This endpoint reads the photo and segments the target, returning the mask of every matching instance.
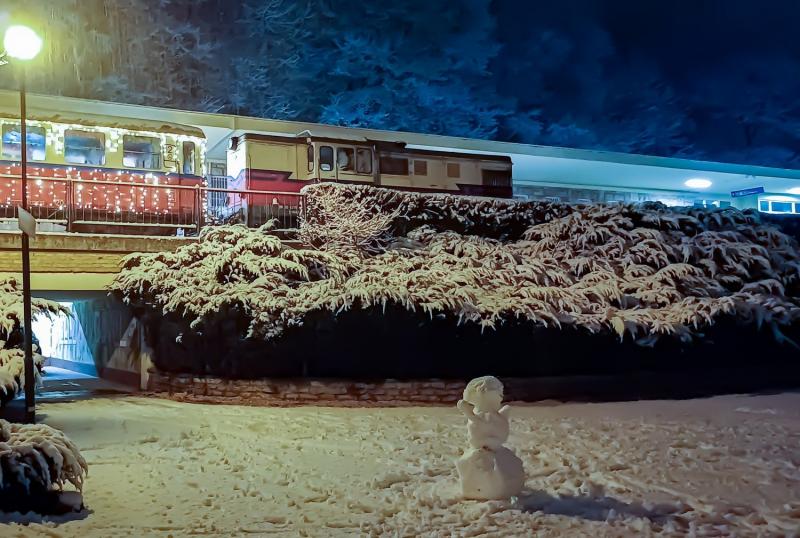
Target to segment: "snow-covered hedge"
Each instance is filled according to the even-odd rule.
[[[4,405],[22,391],[24,386],[24,335],[20,325],[24,317],[21,284],[14,278],[0,279],[0,406]],[[38,298],[32,298],[32,310],[33,316],[42,315],[50,316],[62,314],[69,315],[69,311],[56,302]],[[42,365],[44,358],[34,350],[34,361],[37,367],[34,372],[37,376]]]
[[[689,341],[723,315],[747,324],[767,325],[782,339],[782,329],[800,320],[800,255],[795,242],[775,229],[759,225],[752,216],[733,210],[673,210],[659,204],[575,206],[415,194],[364,187],[322,185],[307,189],[309,216],[298,234],[316,248],[291,249],[265,229],[251,230],[239,225],[207,229],[198,243],[180,247],[176,252],[130,255],[110,288],[128,302],[149,305],[191,321],[193,330],[201,330],[207,318],[231,311],[245,317],[247,338],[274,340],[288,327],[299,326],[310,313],[392,305],[494,329],[512,321],[557,328],[574,326],[590,333],[611,332],[647,345],[666,335]],[[502,240],[445,231],[455,221],[468,230],[492,228],[498,236],[507,222],[512,227],[524,221],[532,222],[516,240]],[[404,218],[406,222],[430,222],[436,226],[420,226],[400,237],[392,226]]]
[[[58,504],[58,494],[66,484],[71,484],[78,492],[82,490],[84,477],[88,471],[87,463],[73,442],[60,431],[46,425],[30,425],[14,424],[0,419],[0,511],[22,511],[33,510],[41,512],[48,512]]]
[[[567,204],[536,201],[523,202],[507,199],[474,197],[457,195],[420,193],[358,185],[320,183],[307,186],[302,190],[307,197],[305,220],[312,238],[317,242],[314,234],[320,234],[322,239],[329,238],[333,228],[343,225],[345,219],[350,227],[357,222],[363,226],[377,217],[386,219],[390,222],[385,231],[397,237],[425,224],[460,233],[498,239],[518,239],[528,227],[571,213],[575,209]],[[339,213],[343,205],[356,213],[351,216]]]

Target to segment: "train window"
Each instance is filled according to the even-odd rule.
[[[2,130],[2,154],[4,158],[16,160],[21,159],[21,128],[19,124],[4,124]],[[44,161],[46,152],[45,137],[45,130],[41,127],[28,125],[26,137],[27,158],[32,161]]]
[[[146,169],[161,169],[161,161],[160,142],[158,138],[130,135],[123,135],[123,165],[127,167]]]
[[[308,171],[309,172],[313,172],[314,170],[314,149],[313,145],[308,144],[307,149]]]
[[[380,165],[382,173],[392,175],[409,175],[409,163],[407,158],[388,157],[382,157]]]
[[[428,171],[427,161],[423,160],[414,160],[414,176],[427,176]]]
[[[356,169],[357,173],[362,174],[372,174],[372,150],[367,148],[358,148],[356,151]]]
[[[482,169],[482,183],[484,186],[499,187],[509,187],[512,185],[511,174],[510,170],[492,170]]]
[[[64,136],[64,156],[66,162],[73,164],[96,165],[105,165],[105,138],[104,133],[75,130],[66,130]]]
[[[353,171],[355,163],[354,154],[354,148],[341,148],[337,148],[337,165],[339,170],[346,171]]]
[[[452,178],[460,178],[460,163],[447,163],[447,177]]]
[[[334,164],[334,154],[332,146],[320,146],[320,153],[319,157],[320,161],[320,171],[332,171]]]
[[[183,174],[195,174],[195,143],[190,141],[184,141],[182,145],[182,168]]]

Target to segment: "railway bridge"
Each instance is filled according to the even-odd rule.
[[[134,252],[149,252],[172,251],[183,245],[197,240],[191,237],[89,234],[58,232],[39,232],[31,242],[31,285],[34,292],[47,295],[60,292],[103,291],[120,269],[120,263],[123,257]],[[18,230],[0,231],[0,276],[15,276],[21,280],[21,235]]]

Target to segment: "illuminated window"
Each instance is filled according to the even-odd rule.
[[[314,168],[314,149],[313,145],[308,145],[307,148],[308,171],[309,172],[313,172]]]
[[[195,174],[195,143],[190,141],[184,141],[182,145],[182,159],[183,164],[182,166],[183,174]]]
[[[21,160],[21,128],[19,124],[4,124],[2,130],[2,157],[8,159],[17,160]],[[45,140],[45,130],[41,127],[28,125],[26,136],[27,157],[29,161],[41,161],[45,160],[46,151]]]
[[[354,152],[353,148],[343,148],[339,147],[341,148],[337,148],[337,165],[339,170],[346,171],[352,171],[355,165]]]
[[[460,178],[460,163],[447,163],[447,177],[452,178]]]
[[[161,169],[161,161],[160,142],[157,138],[131,135],[125,135],[123,138],[123,165],[127,167],[146,169]]]
[[[321,146],[319,160],[320,158],[320,171],[332,171],[334,164],[334,152],[332,146]]]
[[[372,174],[372,153],[371,149],[365,148],[359,148],[356,152],[356,169],[357,173],[362,174]]]
[[[785,202],[771,201],[771,212],[776,213],[792,213],[794,209],[792,202]]]
[[[387,157],[382,157],[380,164],[382,173],[390,175],[409,175],[409,162],[407,158]]]
[[[105,165],[105,137],[103,133],[74,130],[66,130],[64,137],[64,149],[65,161],[72,164],[95,165]]]
[[[800,204],[793,201],[785,200],[770,200],[759,200],[759,210],[766,213],[779,214],[796,214],[800,213]]]
[[[421,160],[414,160],[414,175],[423,176],[427,176],[427,161]]]

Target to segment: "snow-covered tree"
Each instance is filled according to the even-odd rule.
[[[219,45],[209,36],[208,31],[172,2],[161,0],[67,0],[56,2],[44,0],[10,0],[3,7],[9,10],[2,26],[12,20],[28,21],[43,35],[44,47],[35,69],[29,69],[30,88],[45,93],[192,109],[219,110],[223,102],[225,77],[221,75],[215,54]],[[214,0],[200,0],[192,3],[199,9],[213,4]],[[12,79],[3,77],[3,86],[12,87]]]
[[[430,132],[479,137],[495,135],[498,116],[505,112],[494,97],[487,65],[499,50],[492,37],[493,25],[488,0],[474,0],[456,3],[442,1],[402,0],[391,3],[333,3],[322,0],[271,0],[267,2],[253,0],[246,2],[241,25],[247,29],[247,41],[255,45],[234,62],[235,76],[233,99],[237,110],[259,115],[319,121],[341,125]]]

